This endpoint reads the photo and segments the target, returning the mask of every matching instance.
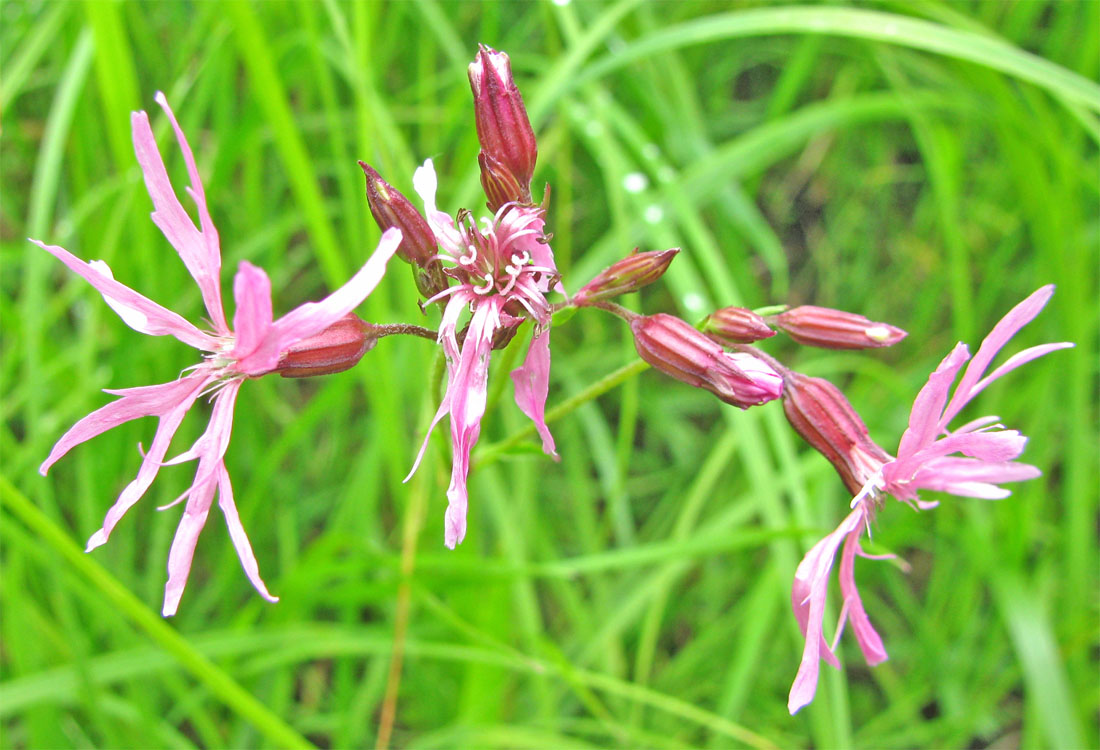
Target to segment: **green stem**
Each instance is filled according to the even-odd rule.
[[[197,650],[180,634],[138,599],[92,557],[86,555],[56,523],[43,513],[5,477],[0,474],[0,501],[32,531],[65,559],[129,620],[174,658],[216,697],[249,722],[275,746],[282,748],[314,748],[312,744],[278,716],[272,712],[224,671]]]
[[[649,365],[641,360],[635,360],[618,369],[547,411],[545,417],[546,424],[556,421],[588,402],[611,390],[635,375],[647,369]],[[535,425],[531,424],[506,438],[488,446],[477,454],[476,463],[479,467],[491,464],[510,449],[532,437],[536,433]]]

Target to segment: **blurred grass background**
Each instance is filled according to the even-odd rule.
[[[366,747],[382,738],[399,747],[1078,747],[1098,744],[1097,397],[1100,4],[1093,2],[878,2],[801,7],[729,3],[350,3],[302,1],[257,3],[8,2],[0,6],[3,201],[0,205],[3,429],[0,745],[4,747]],[[70,423],[108,400],[99,390],[162,382],[194,361],[187,346],[130,331],[87,285],[24,240],[30,235],[109,262],[120,280],[196,321],[202,302],[184,268],[155,227],[130,142],[129,111],[147,109],[179,191],[184,166],[152,94],[164,89],[191,140],[222,241],[226,281],[244,258],[271,274],[278,314],[343,282],[377,242],[355,159],[366,159],[409,195],[414,166],[430,155],[441,175],[441,206],[480,208],[472,111],[465,70],[479,41],[509,52],[541,141],[536,183],[554,186],[548,230],[570,291],[632,248],[684,247],[663,283],[628,301],[635,309],[697,317],[720,305],[790,302],[837,306],[906,327],[911,336],[892,350],[864,355],[802,350],[775,339],[765,347],[792,365],[842,385],[881,445],[896,448],[915,392],[956,339],[974,345],[1011,306],[1045,282],[1059,285],[1053,303],[1013,346],[1071,339],[1079,346],[1030,365],[984,393],[969,415],[995,414],[1033,438],[1024,457],[1046,472],[1001,503],[953,499],[922,515],[891,502],[877,520],[873,548],[900,554],[913,569],[864,560],[856,567],[865,602],[892,659],[870,670],[846,636],[840,673],[824,666],[816,702],[792,719],[784,706],[803,646],[789,608],[789,585],[800,554],[846,513],[848,497],[830,466],[787,429],[778,404],[742,413],[649,371],[632,376],[552,423],[563,461],[552,465],[527,438],[505,374],[512,351],[497,354],[471,491],[470,535],[455,553],[441,545],[449,453],[443,429],[416,479],[401,485],[435,404],[428,376],[436,352],[423,339],[385,339],[353,371],[315,381],[262,380],[245,385],[227,458],[242,518],[278,606],[262,602],[244,578],[217,511],[211,514],[178,617],[159,619],[166,555],[180,509],[153,512],[188,486],[193,468],[168,468],[100,551],[79,552],[139,463],[135,445],[151,440],[153,422],[130,423],[76,449],[43,480],[35,469]],[[555,330],[551,407],[635,359],[626,327],[598,311],[583,311]],[[376,322],[420,322],[411,277],[399,262],[359,313]],[[175,442],[187,446],[206,424],[196,413]]]

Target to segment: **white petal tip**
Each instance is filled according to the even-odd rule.
[[[158,104],[162,106],[167,106],[167,101],[165,96],[163,92],[159,90],[154,94],[154,101]]]
[[[174,616],[177,612],[180,600],[182,596],[182,591],[171,593],[166,592],[164,604],[162,610],[162,616],[167,617]]]
[[[93,534],[89,539],[86,546],[85,553],[88,553],[105,544],[108,538],[107,534],[101,529]]]

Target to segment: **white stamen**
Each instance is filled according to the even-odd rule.
[[[881,470],[879,470],[866,482],[851,502],[850,508],[854,509],[865,497],[874,497],[877,491],[885,488],[885,484],[883,479]]]
[[[475,294],[481,295],[485,295],[491,292],[494,286],[494,280],[491,274],[486,273],[483,277],[485,281],[485,286],[481,287],[473,286],[472,289]]]
[[[477,252],[476,248],[472,243],[466,246],[470,254],[458,257],[458,262],[460,265],[467,266],[472,265],[477,260]]]

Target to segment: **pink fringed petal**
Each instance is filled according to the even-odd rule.
[[[199,288],[209,315],[218,333],[224,335],[229,333],[222,305],[220,286],[220,246],[217,233],[209,216],[201,183],[190,147],[163,95],[159,91],[155,99],[169,117],[185,160],[192,183],[190,192],[197,205],[202,231],[198,230],[177,197],[169,178],[161,155],[151,130],[147,114],[143,111],[131,113],[133,146],[155,209],[150,217],[175,249]]]
[[[974,458],[952,457],[941,457],[928,462],[914,473],[912,483],[915,488],[948,492],[954,495],[987,499],[1002,499],[1009,496],[1011,492],[996,485],[1006,482],[1026,481],[1042,475],[1038,467],[1011,461],[994,463]]]
[[[278,602],[278,597],[271,595],[259,574],[258,564],[246,533],[241,522],[234,501],[230,478],[223,461],[218,466],[217,473],[219,506],[223,513],[231,539],[237,552],[243,569],[250,581],[263,598],[270,602]]]
[[[854,577],[854,561],[856,554],[862,551],[859,540],[863,529],[858,527],[848,533],[842,553],[838,576],[846,613],[854,634],[868,665],[873,666],[885,661],[888,657],[880,636],[870,622],[862,603]]]
[[[969,351],[965,344],[960,342],[939,365],[919,392],[912,407],[908,426],[901,439],[898,451],[898,460],[905,459],[938,437],[941,416],[950,388],[963,364],[969,359]]]
[[[271,285],[267,274],[261,269],[243,260],[234,281],[234,293],[236,308],[234,318],[235,346],[228,356],[236,361],[234,368],[244,374],[257,375],[271,371],[278,363],[280,356],[276,337],[271,335],[272,317]]]
[[[105,264],[101,262],[95,265],[83,261],[59,246],[47,245],[37,240],[31,239],[33,243],[55,256],[71,270],[83,278],[102,294],[110,306],[117,311],[128,326],[148,335],[170,335],[191,346],[206,351],[216,348],[217,340],[201,331],[179,315],[163,307],[123,284],[114,280]]]
[[[450,394],[450,412],[453,455],[451,482],[447,492],[448,506],[445,518],[445,545],[452,549],[464,539],[468,499],[467,486],[470,454],[479,437],[481,420],[484,414],[486,404],[488,372],[493,333],[499,325],[499,298],[489,298],[474,310],[448,390]]]
[[[413,465],[403,482],[408,482],[419,466],[425,453],[429,440],[434,429],[444,416],[450,413],[455,369],[459,358],[459,350],[456,337],[457,321],[471,298],[465,291],[460,290],[452,297],[444,311],[439,329],[439,341],[444,348],[448,369],[448,384],[446,392],[430,424]]]
[[[383,278],[387,264],[401,243],[402,235],[400,229],[392,228],[384,232],[377,247],[368,260],[352,278],[322,301],[305,303],[282,317],[273,324],[273,332],[277,339],[277,349],[284,352],[289,346],[319,333],[345,316],[362,303],[373,291]]]
[[[128,421],[147,416],[162,416],[186,401],[190,405],[202,384],[202,378],[191,377],[163,384],[105,391],[121,398],[96,410],[79,420],[57,441],[48,457],[38,469],[44,477],[52,465],[74,447]]]
[[[207,428],[188,450],[165,462],[164,465],[174,465],[197,459],[199,462],[195,479],[190,489],[186,490],[172,505],[190,495],[197,487],[205,485],[214,474],[218,463],[224,456],[230,441],[234,413],[235,401],[243,381],[239,379],[223,382],[214,399],[214,404]]]
[[[940,424],[945,427],[976,394],[975,386],[981,379],[992,360],[1008,341],[1027,324],[1036,317],[1045,306],[1054,292],[1054,285],[1050,284],[1038,289],[1014,307],[996,324],[991,332],[985,337],[973,359],[968,366],[943,414]]]
[[[143,497],[156,477],[163,462],[164,457],[180,424],[208,381],[207,377],[197,376],[161,386],[152,386],[140,389],[130,389],[131,392],[163,388],[162,399],[162,409],[155,412],[160,418],[154,438],[143,458],[142,464],[134,480],[129,483],[106,514],[102,527],[89,538],[85,551],[88,552],[106,543],[114,527],[127,511]]]
[[[223,457],[230,438],[234,403],[242,381],[227,382],[216,398],[209,426],[189,452],[199,458],[194,481],[189,489],[182,495],[188,499],[169,554],[168,567],[169,578],[166,584],[163,613],[166,617],[175,614],[188,577],[198,536],[204,526],[216,490],[222,485],[228,486],[228,476],[222,477],[225,471]]]
[[[1074,347],[1073,342],[1060,342],[1030,347],[1012,356],[998,367],[990,374],[976,383],[971,390],[969,397],[973,398],[992,382],[1024,364],[1054,351]]]

